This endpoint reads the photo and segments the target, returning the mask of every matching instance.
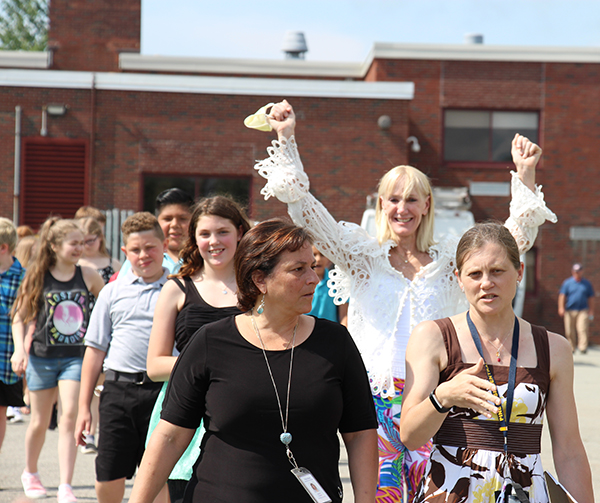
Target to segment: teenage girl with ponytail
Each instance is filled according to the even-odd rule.
[[[60,482],[57,498],[58,503],[71,503],[76,501],[71,488],[71,484],[77,450],[73,439],[77,408],[81,367],[84,349],[83,344],[94,296],[98,295],[104,283],[100,275],[92,268],[76,266],[82,255],[84,236],[74,221],[51,217],[41,227],[38,251],[30,262],[13,308],[13,334],[15,350],[11,360],[14,372],[20,375],[26,374],[30,395],[31,417],[25,440],[26,466],[21,478],[25,494],[29,498],[46,497],[46,490],[40,480],[37,467],[51,415],[57,388],[62,413],[59,422],[58,454]],[[34,327],[32,344],[28,352],[25,346],[25,334]]]

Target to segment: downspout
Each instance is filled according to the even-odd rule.
[[[13,222],[15,226],[19,226],[19,215],[20,193],[20,179],[21,157],[21,117],[22,111],[21,106],[15,106],[15,146],[14,169],[14,180],[13,203]]]
[[[86,190],[86,200],[88,205],[92,205],[92,178],[95,154],[95,111],[96,113],[95,101],[96,87],[95,89],[96,73],[92,73],[91,90],[90,115],[91,119],[90,130],[89,164],[87,171]]]

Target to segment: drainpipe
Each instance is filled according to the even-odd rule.
[[[21,117],[22,111],[21,106],[15,106],[15,146],[14,169],[14,181],[13,204],[13,222],[15,226],[19,226],[20,178],[21,156]]]

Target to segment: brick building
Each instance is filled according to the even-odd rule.
[[[140,0],[52,0],[48,51],[38,53],[0,52],[0,213],[36,227],[50,211],[69,217],[80,205],[137,210],[151,207],[155,192],[176,184],[199,195],[220,187],[247,200],[250,216],[258,220],[286,213],[283,204],[259,196],[263,181],[252,168],[255,160],[263,157],[271,136],[244,128],[241,120],[267,102],[287,97],[298,112],[298,139],[313,193],[331,210],[335,218],[358,222],[365,207],[365,197],[374,190],[381,175],[394,165],[410,163],[427,173],[438,186],[470,186],[476,220],[507,217],[508,140],[517,129],[540,142],[545,154],[537,175],[550,207],[559,215],[559,224],[545,224],[529,257],[529,283],[524,316],[562,333],[562,323],[556,312],[557,290],[575,260],[585,264],[587,277],[600,289],[600,260],[596,254],[600,231],[600,182],[595,178],[600,162],[600,51],[596,48],[533,48],[474,45],[427,45],[375,44],[366,61],[354,64],[290,60],[272,61],[140,56]],[[391,119],[391,127],[382,130],[377,121],[384,115]],[[411,150],[410,135],[419,139],[420,151]]]

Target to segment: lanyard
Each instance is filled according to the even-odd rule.
[[[501,403],[498,409],[498,418],[501,425],[499,430],[503,432],[504,439],[504,449],[505,455],[508,451],[508,428],[512,409],[516,379],[516,373],[519,339],[519,320],[515,317],[513,336],[511,351],[511,358],[509,370],[508,384],[506,406],[506,415],[505,415]],[[474,342],[481,357],[483,358],[482,344],[477,329],[471,319],[469,312],[467,312],[467,322]],[[484,364],[488,380],[493,384],[496,385],[491,369],[486,362]],[[496,388],[493,393],[496,397],[500,397]]]

